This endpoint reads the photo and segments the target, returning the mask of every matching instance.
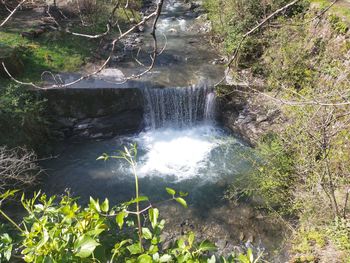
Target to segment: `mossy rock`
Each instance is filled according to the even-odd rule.
[[[2,65],[3,62],[6,66],[6,67],[12,76],[17,76],[21,74],[24,70],[24,66],[23,63],[17,54],[17,53],[16,49],[6,45],[0,44],[0,77],[9,78],[8,74],[7,74]]]

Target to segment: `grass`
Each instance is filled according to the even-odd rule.
[[[332,6],[328,12],[331,13],[335,14],[342,17],[344,19],[349,23],[350,23],[350,1],[349,3],[349,7],[345,7],[343,4],[339,3]],[[329,6],[331,2],[327,0],[312,0],[309,2],[316,4],[319,8],[323,9]]]
[[[48,70],[55,72],[70,72],[79,70],[82,65],[86,63],[98,44],[97,40],[91,40],[73,36],[64,33],[54,32],[45,33],[38,38],[33,40],[21,37],[18,32],[4,31],[0,33],[1,43],[17,49],[18,53],[22,60],[25,66],[25,70],[23,74],[20,78],[24,80],[37,80],[40,76],[41,72]]]
[[[75,72],[80,70],[83,65],[90,61],[99,44],[100,39],[89,39],[82,37],[75,36],[62,32],[47,32],[34,39],[22,38],[20,32],[28,32],[33,28],[20,28],[13,26],[6,29],[0,32],[0,44],[6,45],[16,49],[18,54],[23,62],[25,67],[24,73],[17,77],[23,81],[39,81],[43,71],[60,72]],[[103,5],[98,7],[98,13],[93,15],[90,20],[94,21],[93,26],[89,27],[82,27],[77,25],[73,26],[72,31],[89,34],[94,34],[106,31],[106,22],[110,13],[112,6],[108,5]],[[140,21],[141,18],[139,12],[135,10],[132,14],[129,9],[125,12],[121,9],[116,11],[123,30],[128,27],[128,18],[135,14],[136,21]],[[139,7],[142,4],[138,3]]]

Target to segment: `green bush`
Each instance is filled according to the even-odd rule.
[[[285,149],[282,141],[276,134],[268,134],[262,138],[262,139],[252,154],[258,157],[256,161],[255,158],[252,162],[253,169],[250,173],[239,178],[228,191],[225,196],[231,196],[231,199],[238,196],[252,197],[253,199],[260,200],[259,203],[263,208],[271,209],[272,208],[282,214],[291,214],[293,211],[294,198],[293,193],[296,180],[294,173],[294,168],[293,155]]]
[[[290,2],[286,0],[272,1],[265,1],[255,0],[241,1],[237,0],[229,1],[205,0],[204,5],[208,13],[208,17],[212,23],[214,33],[220,36],[219,39],[223,39],[223,48],[227,54],[231,54],[233,50],[235,50],[239,44],[243,35],[259,23],[264,18],[269,14],[288,3]],[[266,44],[264,40],[261,36],[262,29],[254,35],[248,37],[242,44],[240,52],[240,66],[250,66],[258,58],[262,55],[264,45]],[[308,5],[308,1],[301,1],[301,2],[288,10],[282,15],[289,17],[304,12]]]
[[[49,125],[45,111],[45,101],[40,98],[36,92],[31,91],[25,87],[13,84],[0,88],[0,145],[6,145],[10,147],[25,146],[31,149],[39,150],[43,150],[43,147],[49,138],[49,131],[48,129]]]
[[[349,29],[348,24],[345,22],[338,16],[334,14],[330,14],[332,15],[329,15],[328,19],[330,23],[333,30],[339,34],[346,34]]]
[[[336,246],[350,254],[350,221],[349,219],[339,218],[335,218],[335,220],[331,223],[327,229],[327,233]]]

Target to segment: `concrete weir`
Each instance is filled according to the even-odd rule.
[[[60,132],[63,138],[72,138],[70,137],[90,139],[105,138],[123,134],[137,132],[141,130],[143,126],[143,102],[141,90],[136,88],[123,88],[83,89],[53,89],[40,91],[41,95],[47,100],[48,107],[48,111],[54,126],[58,132]]]

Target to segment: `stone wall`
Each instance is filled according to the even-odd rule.
[[[59,132],[60,136],[64,139],[72,137],[82,139],[91,139],[106,138],[118,135],[140,131],[143,127],[143,97],[140,89],[132,88],[125,89],[121,88],[110,88],[106,89],[55,89],[39,91],[44,98],[47,99],[48,111],[55,130]]]

